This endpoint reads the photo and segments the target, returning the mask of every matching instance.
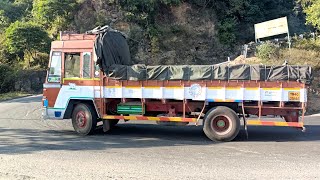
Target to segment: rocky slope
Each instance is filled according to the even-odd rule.
[[[155,16],[155,32],[142,26],[141,24],[131,21],[126,18],[126,12],[116,5],[103,3],[98,0],[88,1],[82,5],[81,9],[77,14],[75,18],[75,26],[82,32],[102,22],[109,24],[114,28],[124,32],[128,35],[129,44],[133,60],[137,63],[141,63],[150,65],[167,64],[213,64],[226,61],[228,56],[235,57],[240,54],[240,52],[227,46],[222,45],[217,37],[217,20],[215,12],[211,9],[208,9],[185,2],[176,6],[166,7],[162,7]],[[151,35],[153,33],[157,35]]]

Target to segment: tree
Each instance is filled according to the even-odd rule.
[[[8,0],[3,0],[1,1],[0,2],[0,31],[2,28],[2,30],[6,27],[7,27],[12,23],[18,20],[28,17],[28,15],[31,11],[32,7],[30,4],[32,3],[32,0],[17,0],[13,2]]]
[[[50,29],[52,34],[57,34],[58,31],[62,30],[66,30],[71,27],[71,24],[74,19],[75,14],[78,9],[78,4],[76,0],[34,0],[33,3],[32,15],[33,15],[35,22],[39,23],[40,24],[46,29]]]
[[[135,22],[143,26],[148,30],[149,26],[154,26],[155,16],[157,15],[158,11],[161,6],[169,6],[181,4],[182,0],[138,0],[140,1],[134,0],[128,0],[124,1],[119,1],[119,4],[124,11],[126,12],[125,14],[129,21]]]
[[[300,1],[304,9],[304,11],[306,14],[306,19],[307,23],[311,25],[320,30],[320,1],[318,0],[302,0]]]
[[[6,29],[5,34],[5,41],[4,43],[6,47],[8,52],[12,54],[22,54],[24,58],[25,53],[26,54],[33,58],[31,59],[36,59],[38,53],[41,52],[48,52],[50,48],[50,41],[51,41],[46,31],[43,30],[40,26],[33,23],[16,21],[17,22],[13,23]],[[28,58],[28,65],[30,65],[30,61]]]

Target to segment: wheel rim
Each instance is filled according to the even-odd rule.
[[[212,121],[211,122],[211,126],[214,131],[218,134],[220,135],[224,135],[230,132],[232,128],[232,123],[230,118],[226,116],[222,115],[220,115],[215,117],[214,117]]]
[[[76,121],[77,125],[79,128],[83,128],[85,127],[87,123],[87,119],[84,111],[79,111],[76,115]]]

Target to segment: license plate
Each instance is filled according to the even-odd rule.
[[[300,101],[300,92],[289,92],[288,97],[289,97],[289,101]]]

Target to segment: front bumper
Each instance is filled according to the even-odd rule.
[[[47,99],[43,99],[42,117],[43,120],[59,120],[63,119],[65,111],[65,109],[61,108],[62,109],[58,108],[48,108],[48,101]]]

